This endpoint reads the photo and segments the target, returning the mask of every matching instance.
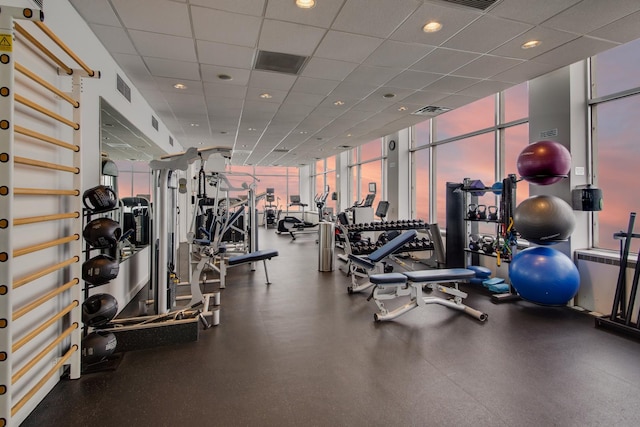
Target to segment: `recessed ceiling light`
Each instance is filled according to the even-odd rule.
[[[317,137],[316,140],[320,141],[324,138],[321,137]]]
[[[172,86],[176,89],[178,89],[182,90],[187,89],[187,86],[185,84],[179,83],[177,83]]]
[[[221,80],[232,80],[232,77],[230,75],[226,74],[218,74],[217,77]]]
[[[242,144],[242,148],[246,148],[247,146],[247,144]]]
[[[391,98],[395,97],[395,94],[393,93],[387,93],[382,96],[385,98]]]
[[[309,133],[306,131],[301,131],[298,133],[303,135]]]
[[[258,129],[251,127],[250,128],[249,126],[248,131],[255,131]]]
[[[263,99],[268,99],[272,98],[272,95],[268,93],[263,93],[259,96]]]
[[[398,111],[406,111],[407,109],[407,107],[406,106],[402,106],[398,108]]]
[[[423,27],[423,31],[426,33],[433,33],[438,31],[442,28],[442,24],[438,22],[434,21],[433,21],[426,23]]]
[[[346,137],[350,137],[353,135],[350,133],[346,135],[348,136]]]
[[[296,3],[297,7],[305,9],[309,9],[314,7],[315,5],[315,0],[296,0]]]
[[[199,124],[197,123],[191,123],[190,126],[195,127],[199,127]]]
[[[222,135],[229,133],[226,131],[220,131],[220,134],[224,134]]]
[[[345,104],[344,101],[338,100],[334,102],[334,105],[339,106],[341,106]]]
[[[530,40],[532,41],[528,41],[521,46],[522,49],[528,49],[536,47],[540,45],[541,43],[541,41],[537,40]]]
[[[104,122],[103,127],[113,127],[115,126],[111,123],[105,123]]]

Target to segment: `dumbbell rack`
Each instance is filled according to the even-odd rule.
[[[349,238],[349,233],[358,232],[380,232],[409,230],[413,229],[430,233],[429,225],[422,220],[403,220],[399,221],[383,221],[359,224],[343,225],[339,225],[343,234],[345,237],[344,250],[347,255],[351,253],[354,255],[366,255],[374,251],[387,242],[372,242],[364,247],[357,244],[357,242],[351,242]],[[434,251],[434,245],[431,239],[421,238],[416,237],[413,241],[405,245],[395,253],[400,253],[424,251]]]

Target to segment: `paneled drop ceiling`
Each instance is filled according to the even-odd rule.
[[[438,113],[413,114],[428,105],[454,109],[499,91],[640,37],[640,0],[317,0],[313,9],[298,9],[292,0],[70,0],[170,131],[183,146],[215,145],[233,147],[233,164],[299,166],[369,141],[422,121]],[[298,75],[255,69],[255,61],[259,50],[307,57]],[[442,22],[443,28],[436,33],[423,33],[422,26],[429,21]],[[537,48],[523,49],[522,44],[533,39],[542,42]],[[174,89],[176,83],[183,83],[187,89]]]

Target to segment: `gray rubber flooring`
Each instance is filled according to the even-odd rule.
[[[571,309],[544,307],[521,301],[495,306],[484,292],[465,287],[470,294],[467,305],[489,313],[489,320],[483,324],[460,312],[436,305],[414,310],[392,322],[373,323],[374,303],[361,294],[347,295],[347,277],[336,268],[334,272],[319,273],[315,235],[300,236],[295,240],[261,229],[260,248],[278,248],[280,255],[268,264],[272,285],[266,286],[261,264],[254,273],[244,266],[229,270],[228,287],[221,292],[221,325],[201,332],[198,342],[125,353],[118,370],[85,375],[80,380],[62,380],[22,425],[27,426],[165,426],[191,425],[226,426],[640,426],[640,342],[594,327],[594,318]]]

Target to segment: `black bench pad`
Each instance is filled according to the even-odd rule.
[[[383,274],[377,274],[369,276],[369,281],[374,284],[378,285],[391,284],[403,284],[407,282],[407,278],[404,274],[398,273],[387,273]]]
[[[450,269],[441,269],[404,272],[402,274],[406,276],[408,280],[415,283],[430,282],[464,280],[475,277],[475,272],[465,268],[454,268]]]
[[[274,249],[265,249],[229,258],[227,263],[229,266],[236,265],[253,262],[270,259],[273,257],[278,256],[278,251]]]

